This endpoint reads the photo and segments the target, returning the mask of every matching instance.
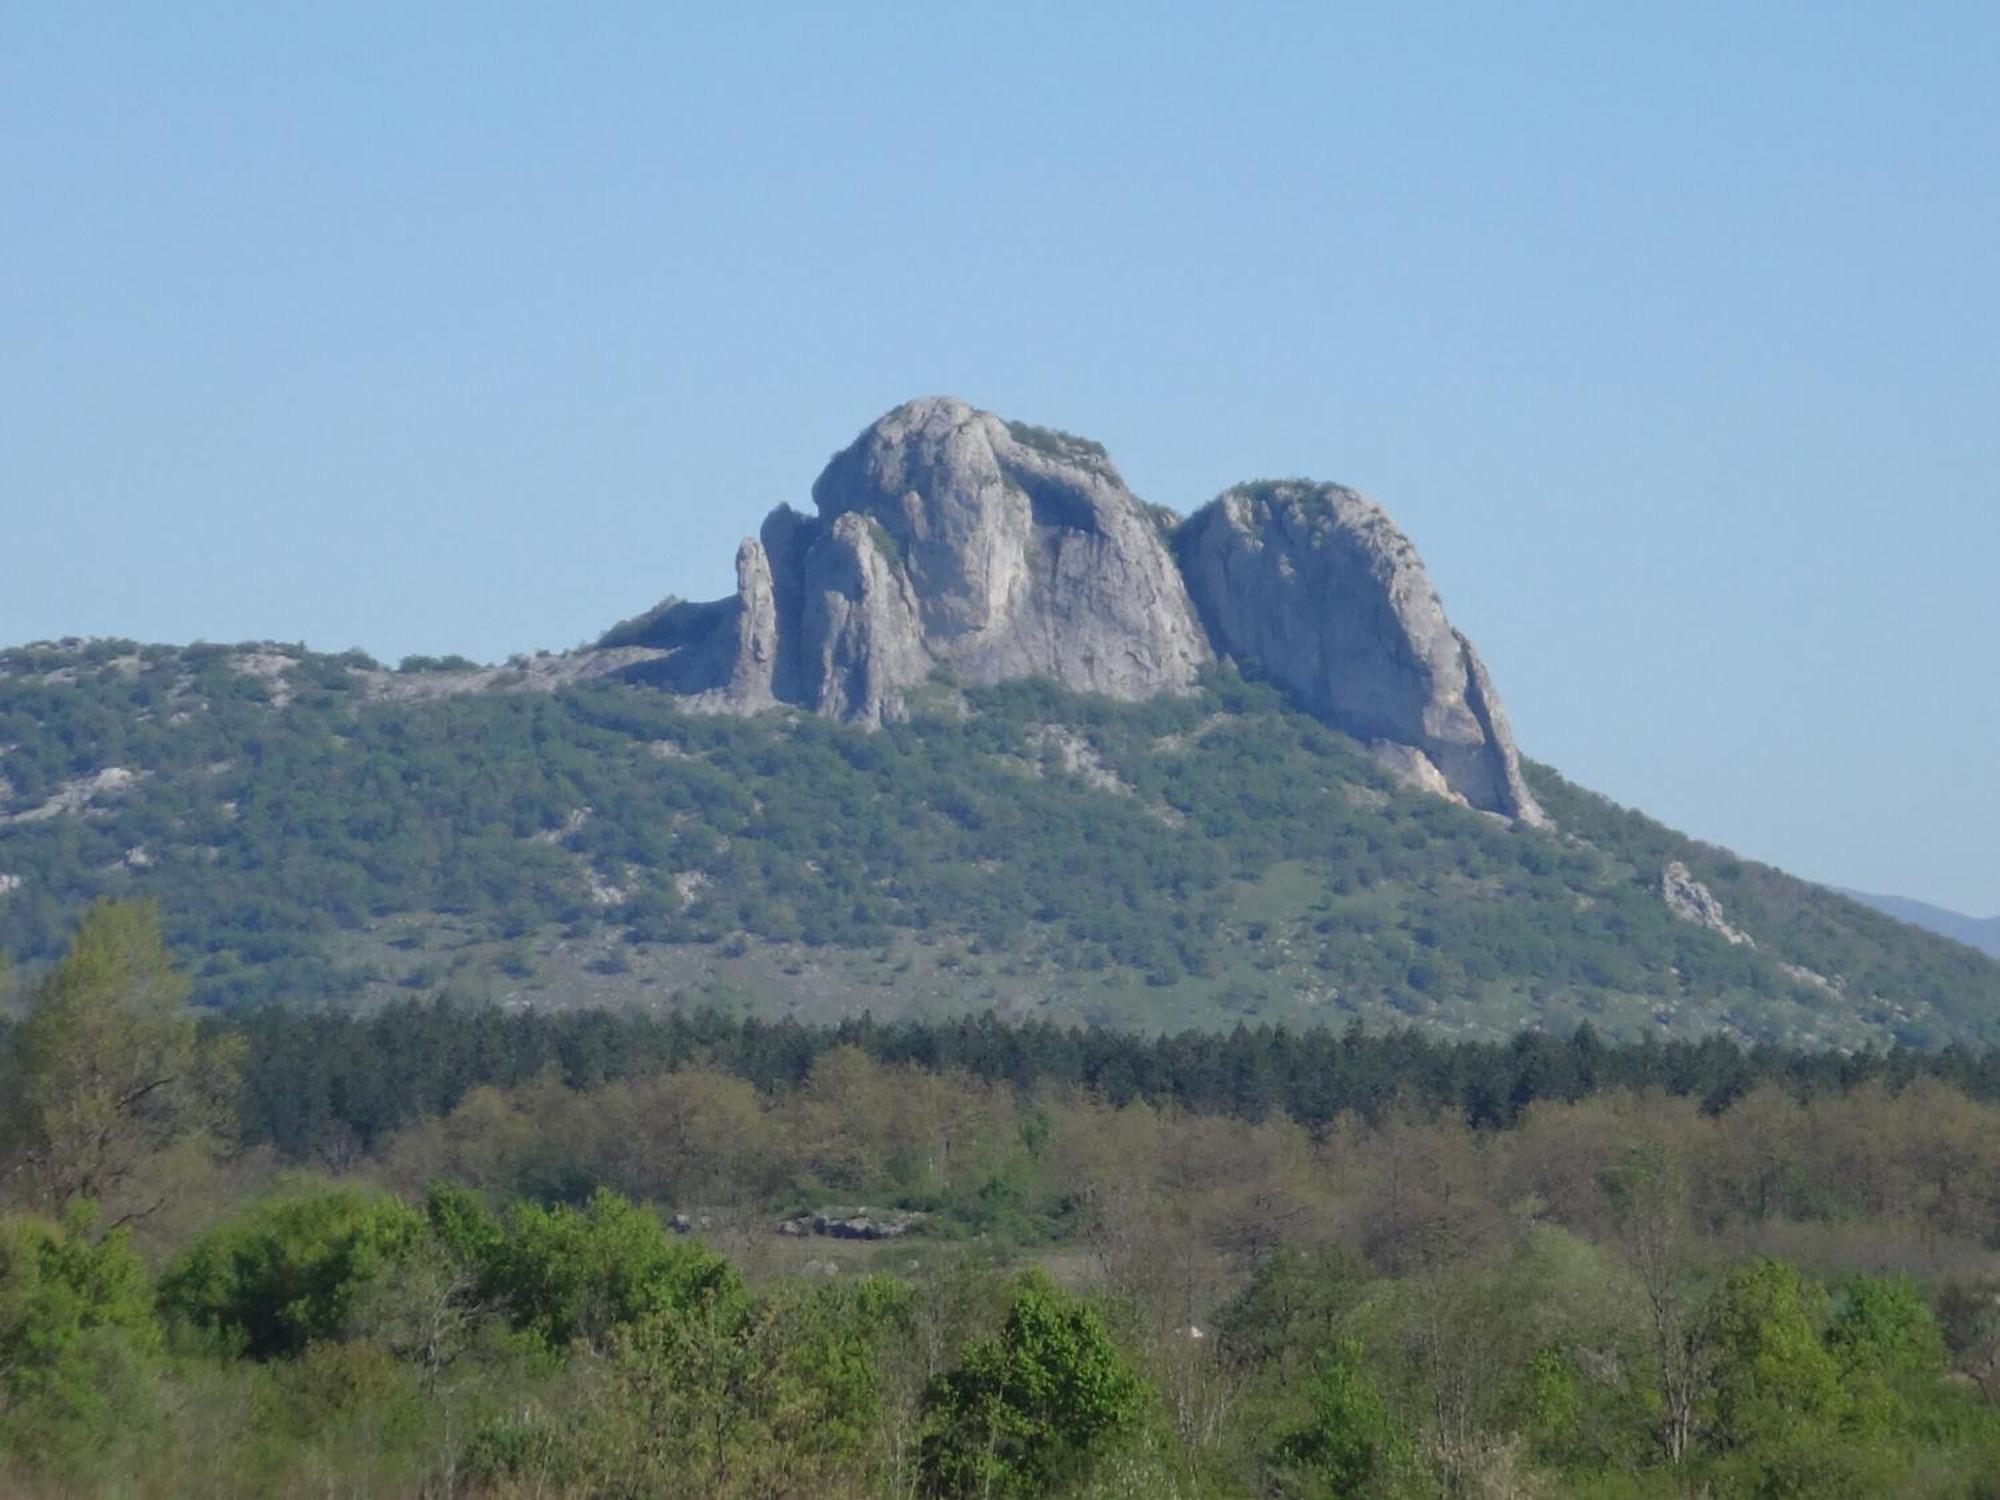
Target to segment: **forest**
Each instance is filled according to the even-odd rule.
[[[1991,1497],[2000,1494],[2000,1095],[1992,1054],[1839,1054],[1529,1035],[1493,1045],[1351,1031],[1144,1038],[985,1021],[769,1025],[724,1016],[544,1018],[417,1004],[367,1017],[272,1011],[204,1019],[149,904],[111,901],[88,911],[53,960],[17,974],[0,1056],[0,1491],[20,1496],[380,1496]]]

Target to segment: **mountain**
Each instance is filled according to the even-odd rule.
[[[832,460],[813,487],[814,518],[780,507],[738,551],[736,597],[702,604],[671,601],[607,634],[600,647],[649,653],[619,675],[670,689],[713,711],[754,712],[782,704],[871,725],[907,716],[911,697],[940,676],[971,687],[1035,677],[1129,702],[1191,689],[1204,665],[1221,656],[1283,684],[1299,707],[1360,738],[1405,780],[1487,810],[1539,822],[1497,699],[1470,642],[1451,628],[1417,553],[1377,504],[1338,485],[1254,483],[1231,490],[1185,522],[1133,498],[1102,446],[1064,433],[1006,421],[947,398],[925,398],[892,410]]]
[[[2000,959],[2000,917],[1976,918],[1951,910],[1908,898],[1844,890],[1844,895],[1903,922],[1952,939]]]
[[[102,895],[154,895],[208,1003],[351,1003],[433,991],[524,1004],[716,1005],[779,1015],[942,1014],[984,1009],[1153,1029],[1240,1023],[1405,1025],[1482,1038],[1534,1026],[1852,1046],[2000,1041],[2000,964],[1607,803],[1520,756],[1478,653],[1450,624],[1416,551],[1376,503],[1341,487],[1293,480],[1239,485],[1184,520],[1134,498],[1099,445],[930,398],[891,411],[826,466],[809,516],[781,507],[738,552],[736,594],[703,604],[669,600],[576,651],[520,656],[501,666],[414,657],[397,667],[270,644],[177,647],[74,640],[0,652],[0,948],[31,967],[53,954],[83,903]]]

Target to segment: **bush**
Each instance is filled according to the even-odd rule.
[[[161,1310],[209,1336],[224,1348],[257,1361],[297,1355],[313,1342],[345,1335],[360,1298],[375,1280],[418,1251],[423,1239],[423,1218],[394,1197],[353,1187],[286,1194],[258,1203],[208,1233],[171,1268],[160,1284]]]
[[[1358,1343],[1342,1339],[1322,1358],[1307,1390],[1310,1416],[1281,1439],[1276,1454],[1281,1466],[1308,1478],[1312,1493],[1336,1497],[1359,1496],[1375,1492],[1377,1486],[1411,1461],[1415,1449],[1365,1370]]]
[[[657,1218],[614,1193],[600,1189],[582,1210],[521,1204],[508,1215],[501,1233],[467,1226],[461,1242],[474,1245],[483,1295],[505,1309],[514,1326],[556,1352],[578,1341],[600,1348],[613,1330],[650,1314],[676,1314],[704,1304],[735,1307],[744,1299],[742,1284],[726,1261],[701,1247],[669,1238]]]
[[[1097,1459],[1136,1429],[1147,1394],[1095,1310],[1060,1290],[1037,1269],[1020,1277],[999,1333],[965,1346],[959,1366],[937,1378],[924,1398],[928,1428],[922,1463],[941,1494],[1040,1496],[1085,1475]]]
[[[101,1409],[106,1376],[119,1364],[154,1353],[160,1341],[145,1270],[119,1233],[93,1245],[79,1232],[38,1216],[0,1216],[0,1412],[19,1407],[39,1408],[44,1416],[85,1417]]]

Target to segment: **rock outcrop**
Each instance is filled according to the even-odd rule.
[[[738,598],[709,604],[671,603],[607,637],[604,645],[649,645],[662,653],[633,673],[715,708],[744,711],[782,701],[846,719],[872,723],[902,715],[907,694],[942,668],[967,685],[1044,675],[1076,689],[1132,700],[1190,687],[1211,653],[1159,523],[1130,493],[1102,449],[1081,439],[1015,424],[942,397],[906,403],[879,420],[830,463],[813,487],[817,517],[780,508],[738,554]]]
[[[867,1240],[900,1239],[921,1228],[929,1216],[921,1211],[899,1210],[886,1211],[865,1207],[828,1208],[787,1218],[776,1225],[776,1233],[787,1237],[824,1236],[833,1238]]]
[[[954,401],[933,397],[891,411],[832,461],[812,489],[821,520],[838,528],[857,517],[911,588],[923,653],[968,684],[1042,675],[1079,689],[1132,700],[1189,687],[1210,653],[1161,527],[1129,492],[1101,446],[1062,434],[1007,422]]]
[[[1420,559],[1379,506],[1346,488],[1300,482],[1237,487],[1182,524],[1132,496],[1101,446],[1066,434],[1009,422],[946,398],[923,398],[890,411],[831,461],[812,488],[816,516],[780,507],[738,551],[736,597],[709,603],[670,602],[606,635],[600,646],[643,653],[618,671],[668,688],[708,711],[753,712],[782,703],[869,725],[904,716],[911,692],[941,672],[968,686],[1042,675],[1074,689],[1131,700],[1188,689],[1217,654],[1286,687],[1301,707],[1360,739],[1405,783],[1527,824],[1545,821],[1524,781],[1500,703],[1471,644],[1450,625]]]
[[[1518,755],[1497,697],[1470,641],[1452,627],[1416,550],[1375,502],[1335,485],[1286,482],[1245,485],[1227,492],[1184,523],[1178,537],[1180,561],[1214,647],[1245,669],[1284,685],[1303,708],[1369,744],[1381,761],[1406,782],[1530,824],[1545,821],[1520,772]]]
[[[1728,921],[1722,904],[1705,885],[1696,878],[1685,864],[1677,860],[1668,862],[1663,869],[1660,889],[1662,898],[1669,910],[1678,918],[1716,933],[1734,946],[1756,946],[1753,937],[1734,926]]]
[[[615,628],[599,641],[599,650],[626,653],[637,647],[649,648],[638,660],[620,663],[621,674],[684,695],[697,707],[720,712],[753,713],[775,705],[774,682],[779,655],[778,598],[769,557],[761,542],[747,538],[738,549],[736,564],[738,591],[733,598],[701,603],[670,600],[636,620]]]

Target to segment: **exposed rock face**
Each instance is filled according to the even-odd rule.
[[[0,814],[0,825],[35,823],[66,816],[84,815],[97,801],[126,794],[148,773],[111,765],[84,777],[65,782],[39,805],[15,814]]]
[[[740,545],[736,561],[739,612],[735,633],[735,653],[730,666],[728,686],[734,696],[734,706],[751,712],[774,704],[772,688],[779,650],[776,594],[770,561],[761,542],[747,539]]]
[[[1672,913],[1681,919],[1715,932],[1734,945],[1755,947],[1754,939],[1728,922],[1722,904],[1705,885],[1695,878],[1686,865],[1679,861],[1669,861],[1662,871],[1661,896]]]
[[[1177,541],[1188,584],[1216,650],[1289,688],[1303,707],[1369,744],[1379,758],[1409,784],[1445,792],[1472,806],[1534,824],[1545,820],[1522,776],[1510,731],[1490,682],[1468,639],[1450,626],[1427,572],[1410,543],[1375,502],[1340,486],[1296,482],[1242,486],[1224,494],[1184,523]]]
[[[739,548],[736,561],[738,592],[733,598],[703,603],[672,601],[605,637],[599,646],[623,650],[638,646],[653,648],[646,657],[623,668],[626,675],[689,697],[691,705],[708,711],[750,713],[775,705],[773,682],[778,660],[778,604],[770,560],[761,542],[747,538]]]
[[[601,644],[643,656],[616,669],[678,692],[703,709],[747,713],[782,703],[869,725],[904,715],[909,693],[942,668],[967,685],[1044,675],[1072,688],[1133,700],[1187,689],[1218,652],[1287,687],[1302,707],[1358,738],[1406,784],[1530,824],[1545,820],[1524,782],[1502,709],[1475,651],[1450,625],[1417,553],[1376,504],[1337,486],[1296,483],[1243,486],[1227,493],[1173,531],[1131,495],[1101,446],[1057,432],[1010,423],[947,398],[926,398],[892,410],[831,461],[814,486],[815,517],[780,507],[738,552],[736,597],[707,604],[671,602],[608,635]]]
[[[901,713],[902,693],[927,678],[935,664],[925,642],[912,582],[863,517],[843,514],[814,538],[804,556],[800,615],[799,700],[823,714],[873,723]]]
[[[1372,758],[1404,786],[1468,806],[1467,799],[1452,788],[1441,771],[1425,752],[1415,746],[1384,739],[1370,741],[1367,747]]]
[[[1063,435],[1006,422],[955,401],[933,398],[898,407],[832,460],[812,490],[820,515],[838,527],[850,516],[861,518],[911,587],[925,654],[972,684],[1043,674],[1074,688],[1131,699],[1187,688],[1210,653],[1162,531],[1130,493],[1101,447]]]
[[[955,401],[932,397],[898,407],[833,459],[813,488],[817,518],[780,508],[738,554],[738,598],[709,604],[670,604],[606,639],[605,645],[644,645],[662,653],[632,672],[704,704],[740,712],[787,701],[837,717],[873,723],[902,714],[905,694],[943,666],[973,685],[1041,674],[1077,689],[1133,699],[1189,688],[1210,652],[1161,528],[1126,488],[1103,450],[1082,440],[1007,423]]]

